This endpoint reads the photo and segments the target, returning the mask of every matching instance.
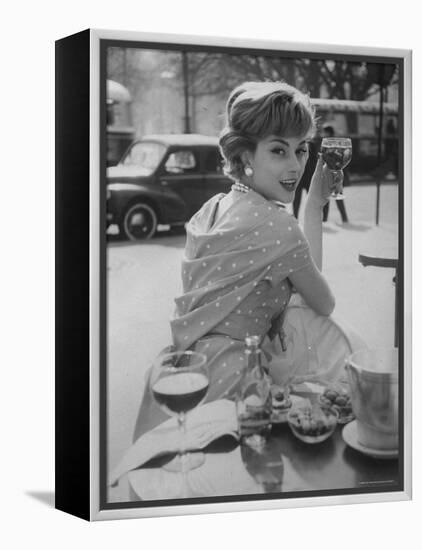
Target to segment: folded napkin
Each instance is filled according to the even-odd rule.
[[[184,442],[184,447],[187,451],[203,449],[216,439],[224,435],[231,435],[238,439],[235,403],[224,399],[207,403],[195,409],[186,415],[186,434]],[[171,418],[140,437],[127,451],[119,463],[110,474],[108,484],[115,485],[124,474],[143,465],[153,458],[165,454],[177,452],[180,447],[181,437],[176,418]]]

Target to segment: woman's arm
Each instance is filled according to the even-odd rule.
[[[328,168],[324,165],[321,155],[319,155],[315,171],[311,182],[305,208],[304,221],[304,232],[309,244],[312,257],[317,268],[321,271],[322,267],[322,209],[329,199],[332,183],[332,175]]]
[[[295,288],[309,306],[320,315],[330,315],[335,308],[335,299],[326,280],[321,273],[322,265],[322,209],[328,199],[332,182],[331,173],[324,164],[320,155],[312,179],[305,208],[304,225],[304,232],[309,244],[312,260],[307,266],[294,272],[289,277]]]
[[[311,261],[307,266],[292,273],[289,278],[296,290],[304,300],[308,306],[320,315],[328,316],[333,312],[335,305],[335,299],[327,282],[313,261]]]

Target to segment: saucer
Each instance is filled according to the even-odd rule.
[[[390,459],[398,457],[398,449],[389,450],[375,449],[363,445],[358,441],[357,434],[357,428],[356,419],[346,425],[343,430],[342,435],[343,439],[347,445],[360,452],[371,457],[381,459]]]

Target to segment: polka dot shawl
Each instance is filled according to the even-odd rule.
[[[235,310],[264,279],[274,286],[278,285],[295,271],[301,269],[311,261],[308,243],[296,219],[285,211],[253,191],[243,195],[213,224],[219,201],[224,195],[217,195],[207,202],[188,224],[186,248],[181,268],[183,294],[175,299],[176,308],[171,327],[175,345],[181,349],[187,349],[200,338],[210,332]]]

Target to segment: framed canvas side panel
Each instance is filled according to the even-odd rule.
[[[84,31],[56,42],[56,372],[55,433],[56,437],[55,476],[56,508],[85,519],[89,519],[90,474],[89,447],[89,346],[90,337],[89,316],[89,260],[90,252],[89,229],[89,155],[89,31]]]

